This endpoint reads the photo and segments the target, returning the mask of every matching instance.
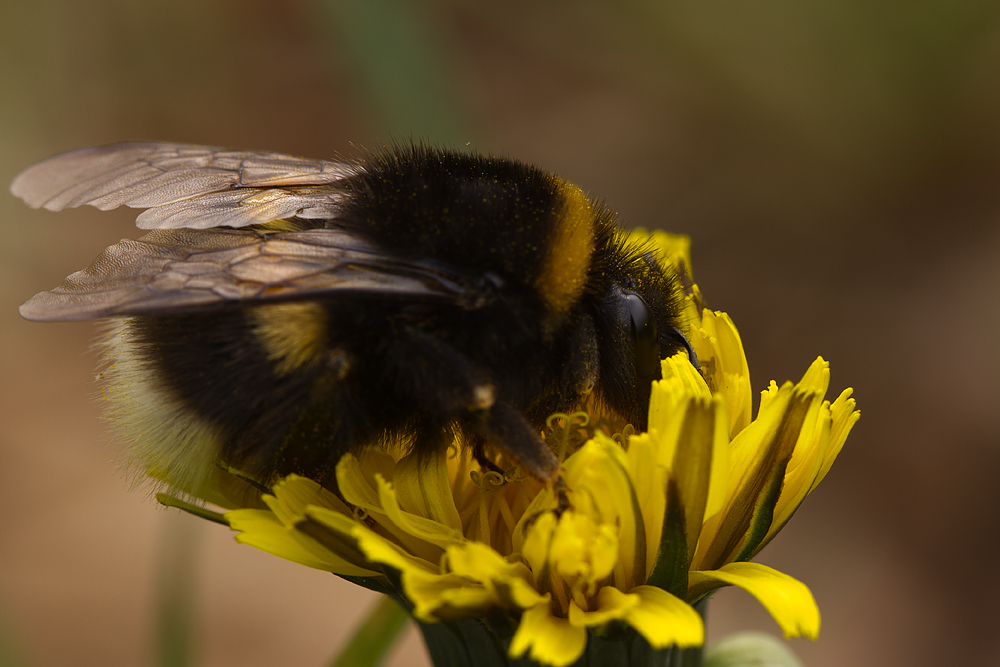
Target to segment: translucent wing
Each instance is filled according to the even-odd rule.
[[[147,208],[137,218],[137,226],[144,229],[240,227],[291,217],[318,219],[335,217],[344,194],[337,184],[356,172],[357,166],[346,163],[300,158],[276,153],[235,151],[203,146],[149,142],[125,142],[63,153],[36,164],[19,175],[12,184],[11,191],[30,205],[54,211],[87,204],[105,210],[124,205],[135,208]]]
[[[487,296],[484,280],[426,262],[394,256],[341,230],[325,229],[277,233],[247,229],[183,230],[155,230],[136,240],[124,240],[106,249],[87,269],[72,274],[56,289],[38,294],[19,308],[25,319],[40,321],[76,320],[182,311],[191,309],[270,300],[284,300],[336,293],[362,293],[423,299],[445,300],[467,307],[479,307]]]

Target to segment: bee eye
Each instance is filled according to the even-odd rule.
[[[655,323],[643,298],[634,292],[626,291],[625,294],[630,315],[636,377],[641,387],[645,387],[645,392],[649,392],[649,384],[658,377],[659,359],[659,349],[657,332]]]

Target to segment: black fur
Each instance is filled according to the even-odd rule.
[[[415,448],[428,450],[448,443],[456,426],[470,443],[491,443],[514,457],[535,476],[548,479],[559,467],[537,433],[549,414],[578,407],[589,384],[601,401],[640,428],[645,427],[648,392],[637,386],[625,289],[643,296],[658,327],[661,358],[681,348],[668,332],[678,326],[675,282],[640,249],[626,247],[610,213],[595,205],[595,245],[585,292],[567,312],[554,321],[535,285],[545,262],[558,255],[551,247],[564,205],[558,179],[533,167],[509,160],[439,151],[418,147],[370,156],[363,173],[349,182],[350,200],[341,218],[321,224],[349,228],[390,251],[440,262],[444,266],[491,277],[498,285],[495,299],[481,308],[379,295],[343,296],[321,301],[326,320],[324,353],[285,375],[255,338],[251,307],[198,314],[135,318],[134,326],[139,351],[177,397],[224,433],[223,462],[249,473],[265,484],[274,476],[297,472],[333,484],[333,468],[343,453],[402,434],[412,437]],[[494,403],[483,403],[483,387],[492,388]]]

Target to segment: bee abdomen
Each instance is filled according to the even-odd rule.
[[[341,352],[328,349],[325,310],[315,302],[271,305],[198,314],[132,318],[114,326],[110,340],[106,394],[112,403],[108,413],[128,438],[134,458],[158,479],[192,494],[213,474],[213,469],[232,468],[265,485],[275,473],[315,474],[327,466],[325,452],[342,447],[351,425],[338,422],[330,397],[343,392],[349,365]]]

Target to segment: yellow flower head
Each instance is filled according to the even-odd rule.
[[[563,459],[563,477],[571,507],[560,512],[554,490],[512,470],[505,475],[480,471],[466,446],[419,457],[402,447],[345,455],[336,469],[340,498],[303,476],[288,476],[262,497],[266,507],[233,509],[224,515],[240,541],[301,564],[328,571],[404,599],[418,621],[429,623],[501,614],[517,627],[505,640],[511,659],[526,655],[536,662],[557,667],[573,663],[583,654],[588,640],[622,625],[632,628],[654,648],[700,646],[705,638],[702,619],[692,606],[718,587],[736,584],[754,595],[776,619],[787,637],[818,635],[820,615],[808,588],[791,577],[749,560],[776,534],[829,469],[859,415],[847,389],[832,403],[824,399],[829,385],[828,363],[817,358],[798,383],[772,384],[762,394],[757,419],[751,420],[750,376],[738,332],[727,315],[705,309],[691,277],[687,238],[638,232],[636,238],[653,244],[665,260],[673,263],[684,287],[690,340],[702,367],[700,373],[683,353],[662,361],[662,378],[652,386],[648,432],[614,437],[592,427],[587,441],[566,456],[568,434],[583,427],[570,416],[547,436]]]

